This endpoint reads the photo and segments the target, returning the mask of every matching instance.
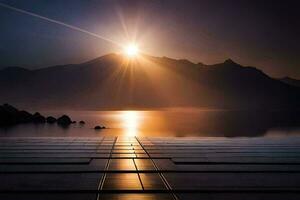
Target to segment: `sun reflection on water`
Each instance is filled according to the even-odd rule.
[[[124,129],[125,133],[123,133],[127,136],[134,136],[138,135],[139,128],[141,120],[141,113],[137,111],[122,111],[121,114],[122,125]]]

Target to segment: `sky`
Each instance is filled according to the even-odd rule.
[[[289,76],[300,80],[300,14],[299,10],[300,2],[295,0],[168,0],[62,0],[0,0],[0,2],[71,26],[75,29],[0,6],[0,68],[11,66],[19,66],[33,69],[63,64],[80,63],[110,53],[123,51],[121,47],[131,42],[135,42],[143,52],[154,56],[165,56],[180,59],[188,59],[195,63],[200,62],[207,64],[219,63],[229,58],[243,65],[256,67],[273,77],[280,77]]]

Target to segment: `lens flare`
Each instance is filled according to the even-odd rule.
[[[124,50],[126,55],[130,57],[134,57],[138,55],[139,51],[139,49],[137,45],[135,44],[128,44],[130,45],[126,46]]]

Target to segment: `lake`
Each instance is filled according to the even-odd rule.
[[[40,111],[45,116],[51,115],[57,117],[67,113],[72,119],[78,121],[83,120],[87,123],[83,126],[78,123],[70,125],[67,129],[56,125],[46,124],[23,124],[11,127],[0,129],[0,137],[9,137],[24,136],[28,137],[35,136],[47,137],[66,136],[66,137],[73,136],[91,137],[102,136],[153,136],[157,137],[164,136],[176,136],[180,137],[189,136],[222,137],[242,137],[281,136],[300,135],[300,126],[299,113],[295,112],[265,111],[242,111],[186,108],[175,108],[171,109],[149,110],[100,111]],[[108,129],[100,130],[93,130],[96,125],[106,126]]]

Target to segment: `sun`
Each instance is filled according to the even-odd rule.
[[[137,45],[135,44],[130,44],[124,48],[124,50],[125,54],[129,57],[136,57],[138,55],[139,51],[139,49]]]

